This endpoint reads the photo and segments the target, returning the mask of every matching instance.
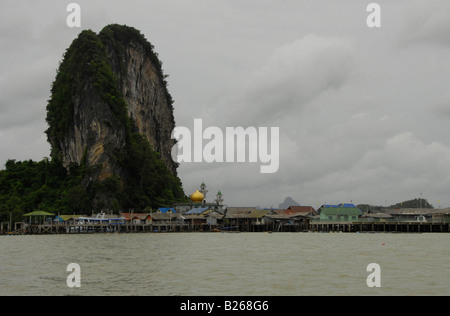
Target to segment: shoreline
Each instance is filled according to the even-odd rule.
[[[257,233],[265,234],[282,233],[329,234],[345,233],[348,234],[430,234],[449,233],[449,224],[445,223],[430,223],[425,226],[421,223],[403,223],[400,230],[386,230],[386,226],[370,227],[375,229],[368,229],[367,225],[364,230],[353,230],[356,228],[364,228],[350,224],[345,225],[341,224],[327,224],[324,230],[311,229],[303,230],[297,230],[293,229],[276,231],[272,230],[247,230],[243,229],[229,230],[212,230],[184,229],[177,227],[179,229],[167,229],[159,230],[149,225],[125,225],[121,226],[113,225],[92,225],[88,226],[70,225],[33,225],[10,232],[2,232],[0,236],[50,235],[97,235],[101,234],[106,235],[143,234],[162,234],[185,233],[218,234]]]

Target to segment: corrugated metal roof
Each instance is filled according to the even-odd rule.
[[[183,217],[182,218],[186,220],[206,220],[206,217],[200,214],[185,214],[181,216]]]
[[[166,213],[170,211],[173,213],[177,213],[176,212],[174,208],[158,208],[159,212],[164,213]]]
[[[210,212],[208,213],[208,217],[213,217],[217,219],[222,219],[226,216],[225,215],[215,211]]]
[[[27,216],[25,217],[32,216],[54,216],[55,214],[43,211],[33,211],[35,212],[28,213],[22,216]]]
[[[328,215],[358,215],[362,214],[362,211],[358,208],[352,208],[354,207],[347,208],[343,207],[339,207],[337,208],[322,208],[321,211],[323,214]]]
[[[257,210],[253,208],[233,208],[229,208],[225,214],[225,218],[233,218],[237,219],[242,218],[248,218],[250,219],[261,218],[268,214],[275,214],[275,212],[271,210]]]
[[[228,207],[226,211],[229,214],[247,214],[252,212],[252,211],[256,209],[253,207]]]
[[[255,210],[255,208],[249,207],[228,207],[225,214],[225,218],[248,218],[248,216],[251,212]]]
[[[149,215],[151,216],[153,220],[174,220],[178,219],[179,215],[175,213],[153,213]]]
[[[447,213],[448,214],[449,209],[429,209],[421,208],[423,209],[417,208],[406,208],[402,209],[383,209],[382,211],[383,213],[387,213],[393,215],[418,215],[437,214],[443,214]]]
[[[69,221],[69,220],[78,218],[82,216],[83,215],[60,215],[59,217],[64,221]]]
[[[308,218],[305,214],[299,213],[294,213],[290,214],[276,214],[273,215],[271,214],[265,216],[272,219],[283,219],[287,220],[289,219],[304,218]]]
[[[373,214],[366,214],[365,217],[374,218],[392,218],[392,215],[385,213],[375,213]]]
[[[203,207],[199,208],[194,208],[185,213],[186,214],[188,215],[201,214],[209,209],[208,207]]]
[[[150,214],[151,213],[121,213],[122,216],[128,221],[132,219],[138,219],[143,220],[147,218]]]
[[[287,209],[285,210],[281,210],[275,211],[279,214],[287,214],[304,213],[312,213],[312,214],[316,212],[315,209],[311,206],[291,206]]]
[[[337,205],[333,205],[325,204],[327,205],[322,205],[321,208],[357,208],[354,204],[350,203],[341,203]]]
[[[269,214],[275,214],[275,212],[271,210],[257,210],[255,209],[249,214],[250,218],[261,218],[266,215]]]

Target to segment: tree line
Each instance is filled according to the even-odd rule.
[[[391,206],[385,206],[366,204],[358,204],[357,207],[362,210],[365,211],[373,212],[380,211],[384,209],[393,209],[412,208],[416,208],[433,209],[434,207],[433,205],[429,203],[426,199],[420,198],[417,198],[405,201],[390,205]]]

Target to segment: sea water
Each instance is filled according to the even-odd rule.
[[[361,295],[450,295],[450,234],[408,234],[386,233],[373,234],[343,233],[144,233],[140,234],[107,234],[0,236],[0,295],[128,295],[169,296],[176,295],[201,296],[234,295],[238,296]],[[369,287],[367,280],[370,274],[366,268],[373,262],[379,265],[380,287]],[[70,263],[76,263],[80,268],[79,275],[80,287],[69,287],[67,280],[71,273],[67,268]]]

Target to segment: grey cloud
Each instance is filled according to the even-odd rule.
[[[275,50],[268,60],[259,69],[255,70],[243,84],[239,95],[233,100],[229,100],[232,111],[228,113],[230,121],[235,120],[239,125],[243,122],[250,125],[263,124],[291,114],[293,110],[297,112],[319,95],[330,89],[338,89],[345,84],[352,71],[352,44],[346,39],[320,37],[313,33],[303,38],[282,46]]]
[[[448,17],[448,12],[450,12],[450,2],[445,0],[430,0],[428,1],[414,0],[408,2],[403,11],[404,20],[404,24],[398,38],[401,43],[408,44],[425,44],[442,45],[446,46],[450,45],[450,38],[448,31],[450,28],[450,21]]]
[[[0,76],[0,85],[4,91],[0,96],[0,103],[2,110],[2,114],[0,118],[0,126],[3,128],[9,128],[18,124],[22,124],[33,123],[45,119],[45,108],[48,97],[50,93],[50,86],[54,75],[53,60],[43,59],[18,68]]]
[[[440,97],[441,97],[441,100],[431,108],[434,114],[437,118],[449,119],[450,117],[450,94],[448,91],[447,93],[443,93]]]

